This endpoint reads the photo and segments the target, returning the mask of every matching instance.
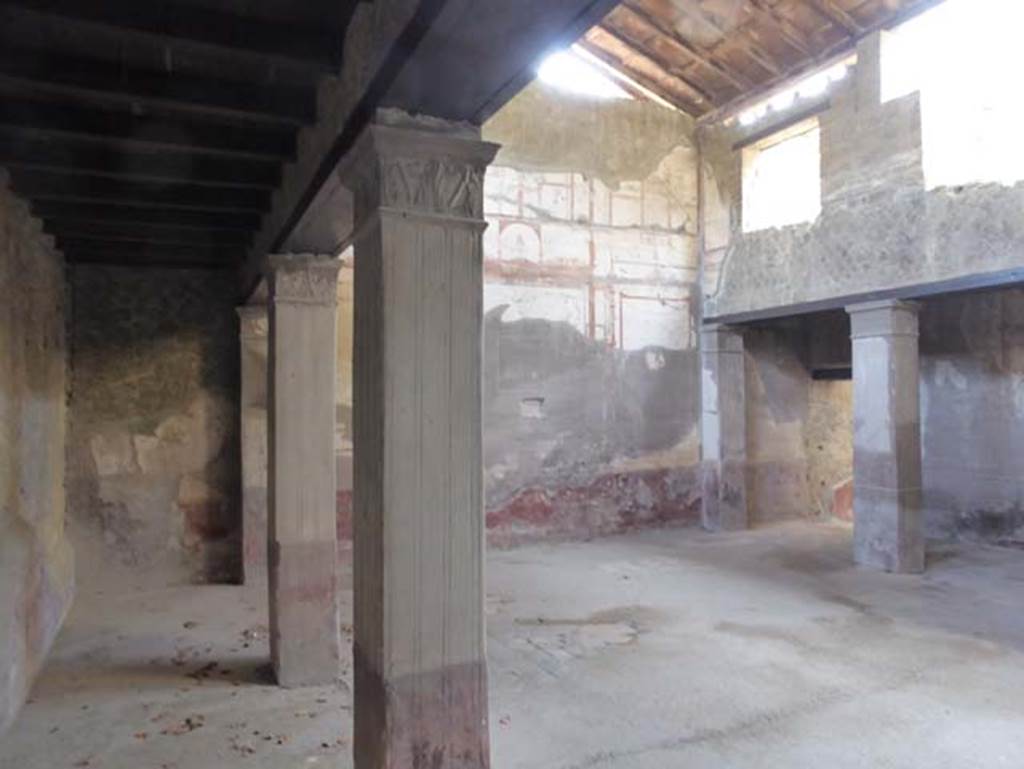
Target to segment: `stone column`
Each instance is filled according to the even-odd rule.
[[[240,321],[240,410],[241,432],[243,560],[243,581],[246,586],[266,587],[267,567],[267,458],[268,312],[265,304],[246,305],[237,309]]]
[[[334,436],[335,430],[336,286],[339,262],[327,256],[270,256],[269,431],[269,544],[270,634],[272,662],[280,685],[288,687],[329,683],[339,678],[339,612],[336,580],[337,562]]]
[[[923,571],[925,563],[925,545],[921,512],[921,452],[919,390],[918,303],[890,300],[849,306],[852,334],[854,391],[854,535],[855,559],[859,564],[891,572],[915,573]]]
[[[359,769],[481,769],[490,765],[484,623],[482,465],[482,191],[484,172],[498,147],[480,141],[478,129],[383,112],[361,138],[351,165],[341,169],[342,177],[356,192],[354,404],[355,479],[354,563],[355,766]]]
[[[701,332],[702,381],[701,438],[702,454],[702,521],[705,528],[712,531],[742,530],[748,527],[748,512],[746,494],[746,400],[744,346],[742,332],[734,327],[715,325],[704,327]]]

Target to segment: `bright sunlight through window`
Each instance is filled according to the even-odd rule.
[[[586,60],[574,50],[567,50],[554,53],[546,57],[539,67],[538,74],[541,81],[555,88],[575,94],[603,100],[622,99],[632,99],[631,95],[608,75]]]
[[[744,232],[751,232],[777,227],[813,222],[821,211],[820,151],[820,131],[817,118],[796,125],[743,150],[742,161],[743,166],[742,187],[743,202],[742,225]]]
[[[843,80],[847,76],[853,59],[837,64],[808,76],[779,92],[770,98],[760,102],[742,112],[739,116],[740,124],[746,127],[758,122],[771,112],[783,112],[800,100],[814,98],[825,93],[833,83]]]
[[[1011,184],[1024,179],[1024,154],[1018,150],[1024,126],[1024,101],[1019,98],[1018,38],[1024,25],[1024,3],[1019,0],[949,0],[887,34],[882,51],[882,101],[888,101],[919,90],[921,97],[925,181],[928,188],[986,182]]]

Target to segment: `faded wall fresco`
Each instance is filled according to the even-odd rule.
[[[692,122],[682,114],[642,101],[593,102],[533,85],[511,102],[484,129],[485,138],[504,145],[485,183],[485,292],[484,453],[489,539],[496,546],[553,536],[582,538],[643,525],[696,521],[699,508],[699,356],[697,350],[696,156]]]
[[[140,580],[160,583],[188,581],[233,581],[238,578],[240,554],[238,384],[238,326],[233,304],[236,286],[233,273],[189,270],[140,270],[124,267],[76,266],[72,273],[73,308],[71,413],[68,456],[70,507],[76,526],[76,541],[84,550],[82,579],[101,578],[105,562],[131,566]]]
[[[65,531],[64,459],[67,349],[65,334],[66,293],[63,257],[55,251],[49,238],[42,235],[39,222],[30,217],[27,205],[8,191],[5,178],[0,178],[0,407],[0,734],[9,726],[21,706],[70,605],[74,589],[74,559]]]

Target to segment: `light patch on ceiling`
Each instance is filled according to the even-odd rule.
[[[826,93],[833,84],[846,78],[855,59],[851,58],[809,75],[764,100],[757,103],[740,113],[739,118],[740,124],[746,127],[754,125],[771,113],[784,112],[800,101],[816,98]]]
[[[573,48],[550,54],[542,61],[538,69],[538,76],[541,81],[557,89],[578,95],[602,100],[633,99],[631,94]]]

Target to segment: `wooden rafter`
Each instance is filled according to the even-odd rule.
[[[667,24],[662,20],[651,15],[628,0],[620,6],[620,11],[629,15],[639,22],[664,38],[671,46],[680,50],[695,61],[713,71],[740,89],[746,89],[752,87],[753,83],[745,76],[723,62],[717,61],[712,54],[686,41]]]
[[[708,111],[708,106],[700,103],[692,97],[685,97],[669,88],[609,52],[605,47],[594,42],[589,35],[578,43],[589,53],[606,64],[622,72],[645,88],[679,109],[694,116],[703,114]]]
[[[613,38],[632,55],[652,68],[664,71],[669,76],[677,81],[694,94],[695,100],[706,109],[715,106],[716,102],[714,96],[690,78],[683,74],[681,70],[672,66],[667,67],[651,55],[650,51],[646,50],[644,46],[628,38],[616,29],[603,23],[599,25],[601,31]]]
[[[763,0],[747,0],[750,6],[758,17],[774,26],[780,34],[780,38],[789,46],[804,56],[813,56],[814,52],[804,38],[803,32],[777,11],[774,7],[769,5]]]
[[[808,0],[808,5],[829,21],[841,29],[850,37],[855,36],[862,31],[862,27],[853,17],[840,7],[830,0]]]
[[[772,55],[763,49],[750,32],[750,23],[739,24],[731,30],[726,30],[713,18],[696,5],[687,5],[683,11],[685,15],[702,23],[721,37],[721,41],[714,46],[714,50],[731,43],[746,34],[747,38],[740,47],[757,65],[773,76],[779,75],[783,70],[782,65],[774,59]]]

